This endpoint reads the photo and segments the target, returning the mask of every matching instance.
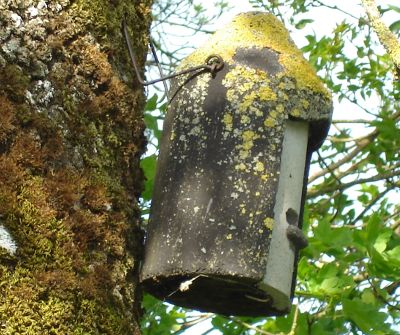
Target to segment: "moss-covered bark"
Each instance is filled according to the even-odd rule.
[[[0,334],[134,334],[138,332],[139,304],[137,285],[137,274],[141,253],[141,237],[137,199],[142,187],[142,174],[139,167],[139,158],[144,148],[143,125],[141,112],[144,102],[143,90],[132,78],[120,27],[121,19],[125,16],[130,27],[137,52],[143,65],[150,17],[150,0],[89,0],[26,1],[12,0],[0,4],[0,236]]]
[[[378,37],[381,43],[386,50],[391,59],[395,66],[396,76],[398,80],[400,77],[400,42],[396,36],[383,22],[375,0],[362,0],[363,5],[370,21],[370,25],[374,30]]]

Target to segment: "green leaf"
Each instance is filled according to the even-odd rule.
[[[158,141],[158,144],[161,138],[162,132],[159,128],[158,122],[160,118],[154,116],[149,113],[144,115],[144,119],[146,127],[150,130],[151,130],[155,137]]]
[[[273,324],[266,325],[262,328],[267,331],[273,331],[279,334],[288,334],[292,327],[294,320],[295,313],[297,306],[293,304],[290,312],[288,315],[276,318]],[[307,335],[308,326],[307,323],[307,319],[308,313],[302,313],[298,310],[297,324],[296,331],[296,335]]]
[[[400,7],[399,7],[392,5],[388,5],[388,7],[389,9],[397,12],[398,13],[400,13]]]
[[[145,111],[153,111],[157,109],[157,102],[158,98],[157,94],[154,94],[151,98],[147,100],[145,107]]]
[[[378,253],[382,253],[386,249],[388,241],[389,241],[392,235],[392,231],[388,230],[389,231],[385,231],[380,234],[379,235],[376,240],[374,244],[374,247]]]
[[[387,315],[384,313],[379,311],[379,307],[375,307],[374,305],[364,303],[364,302],[358,299],[351,300],[345,299],[343,301],[343,311],[346,317],[355,323],[360,330],[367,334],[375,335],[380,334],[385,334],[381,331],[385,330],[390,331],[390,329],[386,323]]]
[[[140,164],[145,176],[145,189],[143,193],[142,191],[142,198],[146,201],[147,201],[151,200],[152,194],[155,175],[156,169],[157,160],[157,156],[156,155],[152,155],[142,159]]]
[[[369,218],[368,224],[367,222],[366,232],[367,236],[366,237],[367,247],[370,246],[372,247],[380,233],[382,227],[381,224],[381,218],[376,213]]]
[[[298,29],[302,29],[308,24],[314,22],[314,20],[310,19],[303,19],[301,20],[295,24],[295,27]]]
[[[400,267],[400,245],[386,252],[387,257],[388,255],[388,260],[393,266]]]
[[[377,304],[377,299],[375,296],[375,294],[372,289],[365,289],[362,294],[361,297],[362,302],[366,304],[370,304],[375,305]]]
[[[335,294],[340,293],[341,290],[340,285],[340,281],[338,277],[331,277],[323,280],[320,286],[319,286],[322,291],[322,293],[325,293],[331,295]]]
[[[398,21],[397,21],[393,23],[389,26],[389,28],[392,32],[397,33],[400,31],[400,20]]]
[[[316,228],[314,228],[314,237],[310,239],[310,243],[322,243],[325,247],[325,251],[331,250],[337,252],[341,252],[343,247],[350,245],[352,241],[352,231],[347,227],[341,227],[333,229],[331,227],[331,223],[327,220],[321,220]]]

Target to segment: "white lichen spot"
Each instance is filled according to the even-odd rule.
[[[189,133],[189,135],[197,135],[201,134],[202,130],[200,126],[197,126],[193,127]]]
[[[239,163],[241,164],[237,164],[235,167],[235,170],[239,170],[242,171],[246,170],[246,165],[243,163]]]
[[[195,206],[194,209],[194,213],[196,214],[198,212],[200,208],[197,206]]]
[[[208,202],[206,210],[206,214],[208,214],[211,208],[213,202],[213,198],[210,198],[209,202]]]
[[[250,123],[251,121],[250,117],[247,115],[242,115],[241,118],[241,124],[244,124],[245,125]]]
[[[228,234],[226,237],[227,240],[231,240],[232,238],[232,234]]]
[[[1,247],[7,250],[11,255],[15,255],[15,254],[17,250],[17,245],[13,238],[6,228],[1,224],[0,225],[0,247]]]
[[[260,196],[260,192],[258,190],[256,193],[255,191],[255,196],[258,196],[256,197]]]
[[[12,13],[11,15],[11,19],[13,20],[16,27],[20,27],[20,26],[22,23],[23,22],[21,17],[17,14],[16,13]]]
[[[25,96],[28,101],[32,106],[33,104],[34,106],[35,102],[33,98],[33,96],[31,92],[27,90],[25,94]]]
[[[38,80],[37,84],[35,89],[39,91],[40,93],[40,100],[39,102],[43,104],[47,104],[50,102],[54,95],[54,89],[52,86],[51,82],[47,80],[41,81],[43,80]]]
[[[238,192],[242,192],[244,191],[243,186],[239,183],[235,183],[234,187]]]
[[[199,118],[198,116],[194,118],[192,122],[193,124],[197,124],[200,123],[200,116]]]
[[[238,199],[238,195],[239,197],[238,193],[234,192],[231,193],[231,198],[236,199]]]
[[[201,251],[205,254],[206,254],[206,250],[203,246],[201,249]]]
[[[40,10],[44,8],[47,8],[47,5],[45,1],[39,1],[38,5],[37,6],[38,9]]]
[[[5,54],[9,56],[14,57],[17,52],[22,50],[21,47],[21,42],[20,38],[11,38],[11,39],[2,45],[1,48]]]
[[[35,7],[34,6],[30,6],[30,8],[29,6],[27,10],[29,14],[29,15],[31,18],[35,17],[39,14],[39,10]]]
[[[192,280],[188,280],[181,283],[179,287],[179,290],[183,292],[189,290],[190,285],[193,283],[193,278]]]

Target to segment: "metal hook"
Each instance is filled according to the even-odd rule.
[[[163,81],[179,76],[190,73],[195,71],[206,70],[210,72],[214,78],[216,73],[221,70],[224,66],[224,62],[221,56],[217,55],[212,55],[208,56],[206,60],[204,65],[195,66],[182,71],[177,72],[163,77],[162,71],[155,50],[154,46],[150,42],[150,46],[154,57],[160,71],[161,77],[157,79],[149,81],[146,81],[141,77],[139,69],[128,32],[127,25],[125,20],[123,20],[122,23],[125,40],[127,45],[130,57],[138,80],[142,85],[146,86],[154,84],[158,82]],[[165,86],[166,92],[168,90],[165,84]]]

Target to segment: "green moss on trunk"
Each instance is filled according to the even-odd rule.
[[[133,334],[139,332],[138,321],[140,312],[137,285],[138,266],[141,255],[141,235],[137,197],[141,190],[143,177],[139,167],[139,159],[145,144],[141,111],[144,104],[143,88],[136,84],[130,73],[126,51],[120,30],[121,19],[125,16],[132,29],[137,50],[143,64],[150,18],[150,1],[29,1],[22,6],[0,5],[0,19],[4,24],[0,31],[0,37],[3,47],[0,54],[0,225],[6,229],[17,246],[15,253],[0,245],[0,328],[2,334]]]

